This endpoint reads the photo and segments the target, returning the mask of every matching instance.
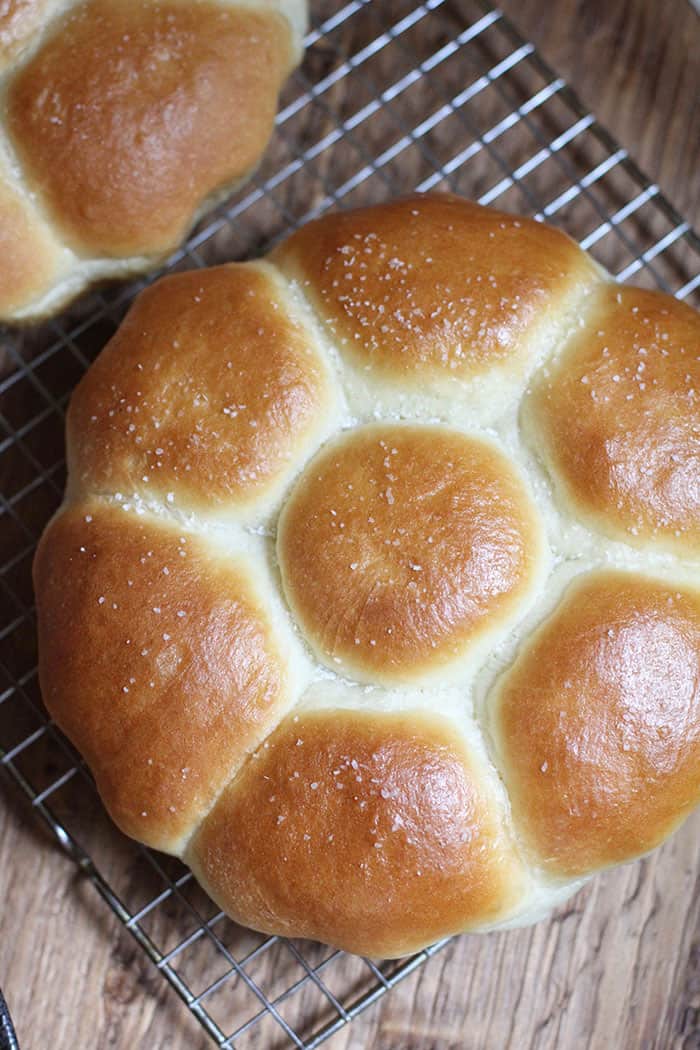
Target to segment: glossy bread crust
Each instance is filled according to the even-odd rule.
[[[540,864],[560,876],[580,876],[645,853],[664,840],[700,800],[700,591],[627,573],[602,571],[573,582],[556,610],[524,648],[498,690],[494,728],[501,772],[507,784],[517,823]]]
[[[56,518],[44,534],[35,562],[35,585],[41,597],[39,644],[44,699],[54,719],[86,756],[107,809],[123,831],[157,848],[177,853],[251,750],[272,729],[291,702],[288,666],[267,613],[242,560],[232,559],[173,525],[134,516],[120,506],[85,500]]]
[[[482,774],[448,720],[422,712],[380,713],[329,709],[287,718],[257,753],[210,813],[188,851],[187,858],[205,888],[229,914],[256,928],[337,943],[357,953],[387,956],[407,954],[455,930],[485,926],[509,915],[517,904],[525,877]]]
[[[311,331],[285,308],[286,289],[273,269],[262,265],[230,265],[169,276],[140,295],[111,341],[77,387],[70,405],[67,424],[71,472],[76,482],[104,491],[122,491],[205,512],[240,510],[279,489],[299,456],[316,440],[335,399],[326,364],[316,349]]]
[[[69,266],[48,285],[16,286],[0,316],[8,320],[51,312],[96,277],[120,276],[154,265],[177,246],[206,202],[247,177],[258,162],[272,130],[280,86],[299,57],[299,0],[244,2],[227,0],[71,0],[60,5],[13,3],[0,19],[0,75],[5,58],[4,109],[9,142],[23,187],[37,200],[45,228],[62,243]],[[11,284],[14,275],[0,261],[0,285]]]
[[[567,343],[553,368],[539,378],[527,407],[532,442],[544,457],[565,498],[572,501],[575,513],[591,519],[596,527],[635,546],[661,548],[692,556],[700,545],[700,430],[698,423],[700,396],[700,316],[688,306],[659,292],[603,286],[594,297],[586,326]]]
[[[220,187],[241,177],[259,157],[271,132],[278,88],[291,62],[289,34],[283,17],[206,2],[187,4],[162,0],[155,6],[139,0],[92,0],[69,11],[57,30],[11,83],[7,103],[9,129],[29,180],[39,190],[64,238],[78,253],[119,257],[165,253],[179,243],[199,202]]]
[[[546,328],[549,312],[562,313],[596,281],[596,271],[589,258],[562,232],[527,219],[480,207],[454,195],[411,196],[397,201],[322,217],[298,230],[273,253],[274,260],[289,275],[297,279],[323,319],[330,336],[356,368],[370,372],[373,378],[403,385],[442,384],[452,378],[470,380],[488,371],[527,373],[541,351],[538,341]]]
[[[376,424],[357,429],[324,449],[308,466],[285,506],[278,528],[278,554],[285,593],[295,616],[322,661],[339,672],[371,682],[396,683],[425,680],[470,656],[477,644],[504,632],[534,584],[542,549],[539,521],[524,484],[497,447],[447,427]]]

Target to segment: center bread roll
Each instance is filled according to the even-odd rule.
[[[543,551],[541,528],[524,482],[500,450],[488,442],[446,427],[376,424],[354,430],[328,446],[306,468],[286,504],[279,525],[278,553],[285,592],[296,619],[320,658],[332,668],[367,681],[391,683],[423,680],[457,665],[455,673],[463,673],[463,661],[475,656],[513,621],[534,583]]]

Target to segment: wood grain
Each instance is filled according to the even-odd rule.
[[[545,59],[574,87],[578,95],[678,209],[696,228],[700,217],[700,18],[687,0],[556,0],[553,4],[536,0],[502,0],[500,7],[526,38],[533,41]]]
[[[550,921],[530,929],[491,937],[461,937],[328,1043],[335,1050],[584,1050],[700,1050],[700,814],[696,814],[673,840],[650,858],[597,878]],[[4,781],[0,783],[0,980],[12,1009],[23,1050],[129,1050],[133,1048],[206,1050],[211,1044],[192,1017],[75,868],[49,841],[29,806]],[[697,222],[700,205],[700,21],[687,0],[503,0],[502,8],[542,52],[687,217]],[[271,1028],[261,1028],[257,1047],[277,1046]],[[121,856],[115,851],[108,874],[120,875]],[[86,834],[95,818],[87,811],[83,819]]]

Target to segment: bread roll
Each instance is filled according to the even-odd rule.
[[[108,810],[127,834],[184,858],[213,898],[237,921],[269,933],[314,938],[372,956],[398,956],[460,930],[484,931],[537,921],[599,869],[634,859],[662,842],[698,802],[700,789],[700,317],[662,294],[616,286],[563,232],[447,196],[425,195],[323,218],[294,234],[265,261],[166,277],[145,291],[73,395],[68,416],[69,480],[64,504],[46,530],[35,560],[42,692],[50,713],[86,757]]]
[[[12,0],[0,7],[0,72],[4,93],[5,123],[0,135],[0,247],[11,239],[37,262],[30,274],[4,250],[0,259],[0,320],[21,321],[53,313],[93,280],[125,276],[154,266],[178,245],[195,219],[213,199],[247,178],[259,161],[271,132],[280,86],[301,55],[306,0],[119,0]],[[17,199],[5,206],[6,195]]]

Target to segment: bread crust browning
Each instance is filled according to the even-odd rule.
[[[0,283],[0,314],[12,311],[27,299],[48,289],[65,268],[60,246],[43,223],[32,204],[10,181],[0,157],[0,262],[4,278]]]
[[[393,957],[414,951],[450,932],[488,925],[512,913],[526,879],[479,770],[447,719],[411,710],[398,714],[330,710],[289,717],[264,745],[218,802],[192,843],[187,857],[201,882],[226,911],[253,927],[331,942],[356,953]]]
[[[0,258],[0,320],[24,322],[53,314],[92,282],[125,277],[154,267],[176,248],[202,211],[248,178],[260,160],[272,131],[280,87],[301,56],[307,0],[40,0],[9,0],[0,6],[0,57],[6,136],[4,147],[23,194],[31,201],[41,237],[34,234],[31,249],[41,276],[30,282],[5,253]],[[52,240],[62,249],[63,267],[50,274]],[[0,174],[0,195],[5,193],[4,179]]]
[[[118,491],[201,511],[240,512],[277,492],[295,463],[315,441],[334,403],[335,394],[327,368],[305,326],[289,313],[287,291],[271,268],[260,265],[232,264],[169,276],[140,294],[118,331],[76,389],[69,408],[67,428],[71,474],[77,483],[101,491]]]
[[[137,0],[91,0],[70,10],[60,27],[10,83],[7,105],[9,130],[27,174],[46,202],[53,221],[78,254],[117,257],[164,254],[181,240],[200,201],[218,188],[241,177],[257,161],[271,132],[278,90],[291,62],[289,32],[282,16],[205,2],[187,5],[163,0],[154,5]]]
[[[507,783],[517,826],[526,836],[537,862],[561,877],[581,876],[650,851],[671,833],[700,800],[700,592],[628,573],[600,572],[575,580],[550,618],[526,645],[498,690],[495,730],[502,774]]]
[[[539,379],[527,406],[531,440],[546,461],[564,499],[570,500],[573,511],[607,533],[636,546],[661,548],[692,557],[700,545],[700,319],[694,310],[663,293],[608,285],[601,288],[593,300],[587,324],[566,345],[555,366]]]
[[[158,849],[177,853],[246,756],[274,726],[291,701],[287,663],[262,602],[242,561],[226,559],[195,536],[177,527],[97,501],[85,501],[59,514],[44,534],[34,565],[34,586],[40,598],[39,637],[42,696],[52,716],[88,760],[107,810],[124,832]]]
[[[370,682],[395,683],[421,681],[468,657],[484,635],[506,627],[521,608],[536,580],[542,547],[539,522],[524,485],[498,447],[448,427],[375,424],[354,431],[327,447],[309,464],[285,506],[279,525],[278,553],[285,592],[295,616],[319,657],[333,669]]]
[[[481,207],[450,194],[426,194],[322,217],[298,230],[273,253],[273,260],[301,284],[343,354],[360,370],[368,371],[373,378],[407,386],[440,385],[451,379],[469,380],[494,370],[526,374],[538,356],[529,336],[541,327],[551,307],[556,312],[566,298],[582,296],[598,277],[590,259],[562,232],[524,218]]]

